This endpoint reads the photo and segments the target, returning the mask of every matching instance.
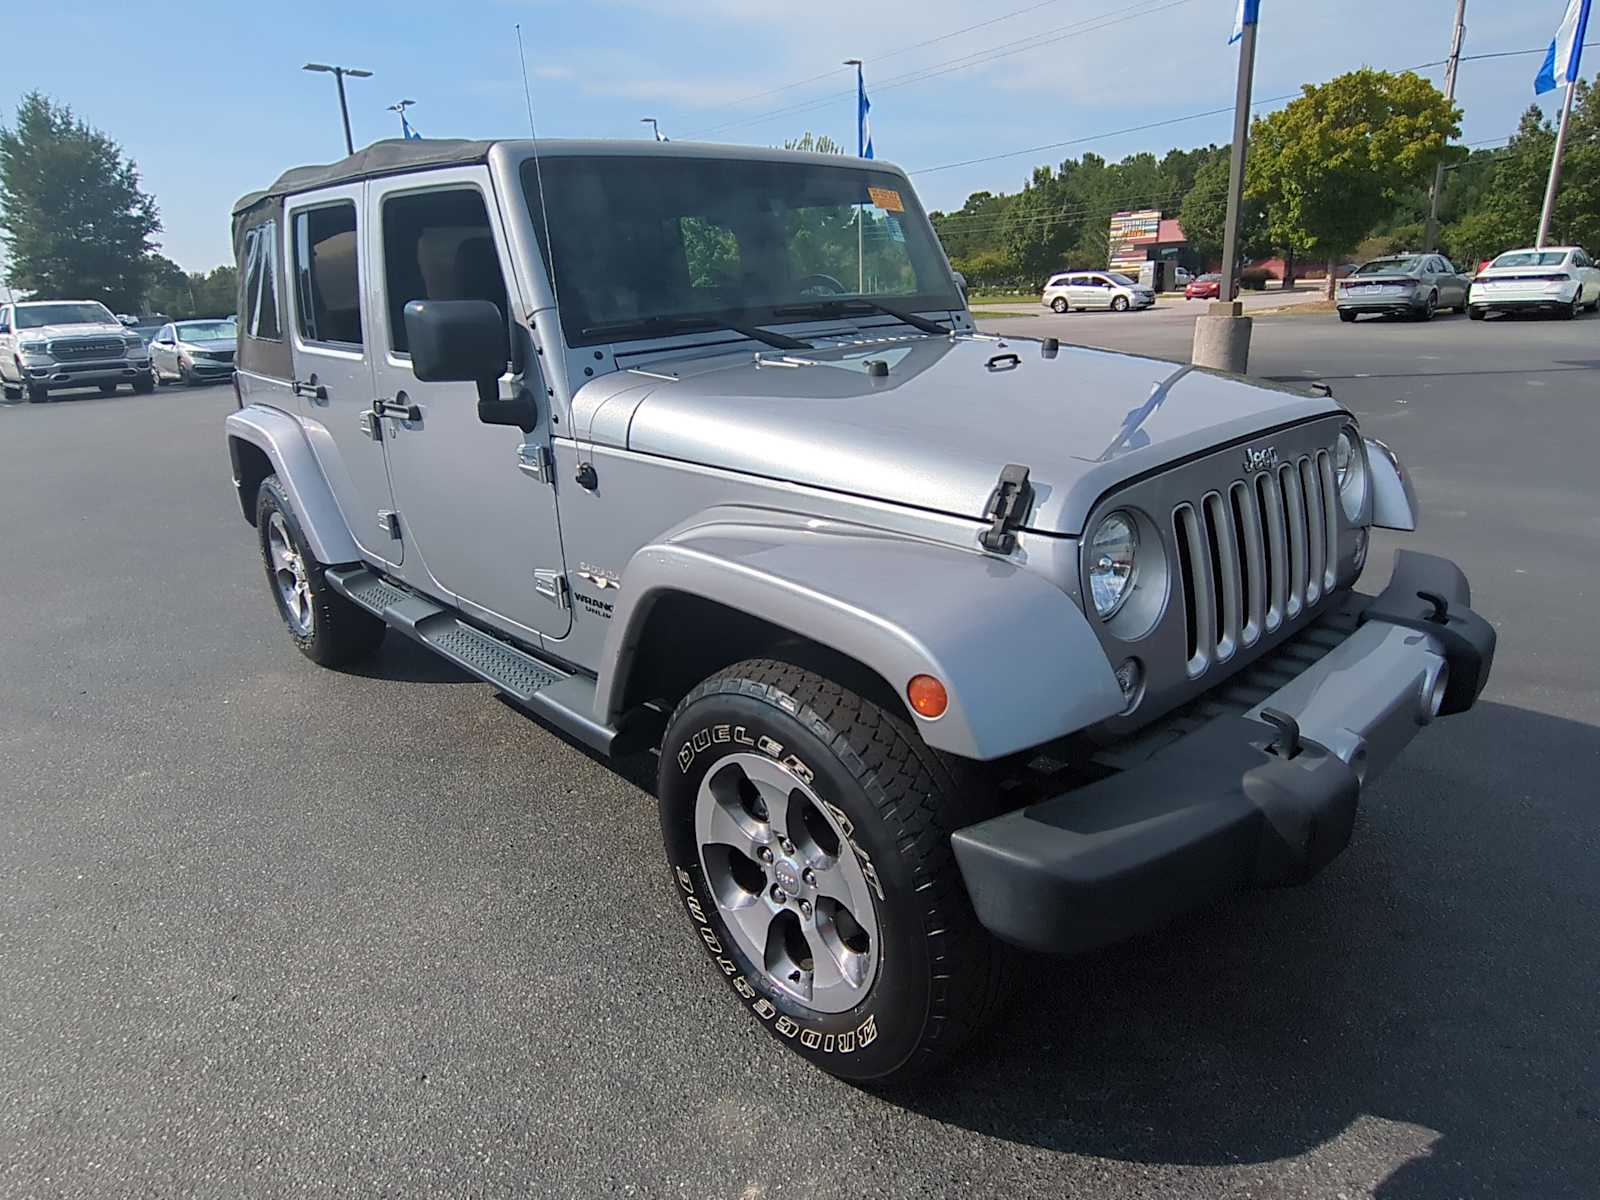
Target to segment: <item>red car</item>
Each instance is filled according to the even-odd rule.
[[[1200,275],[1186,285],[1184,292],[1186,299],[1217,299],[1220,295],[1220,273]]]

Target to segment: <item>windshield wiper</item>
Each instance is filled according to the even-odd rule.
[[[675,316],[657,315],[624,321],[609,322],[583,328],[580,333],[585,336],[633,336],[666,335],[676,332],[725,329],[779,349],[789,350],[814,348],[811,343],[779,333],[720,317],[710,316]]]
[[[890,316],[909,326],[930,334],[945,334],[952,332],[949,328],[934,321],[877,300],[864,297],[852,297],[843,299],[827,299],[793,305],[774,307],[772,311],[776,316],[823,316],[840,315],[851,312],[874,311]]]

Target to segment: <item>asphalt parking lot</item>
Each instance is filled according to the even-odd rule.
[[[1366,796],[1351,849],[1308,887],[1230,900],[1136,941],[1070,961],[1035,960],[1004,1022],[943,1079],[880,1096],[848,1087],[804,1067],[740,1013],[673,911],[651,798],[398,637],[361,672],[323,672],[295,653],[279,623],[230,485],[220,422],[235,401],[226,386],[0,407],[0,614],[0,1195],[456,1195],[1310,1197],[1592,1197],[1600,1192],[1600,662],[1600,320],[1340,324],[1324,313],[1258,320],[1251,373],[1275,380],[1322,379],[1411,465],[1425,516],[1417,535],[1380,538],[1365,587],[1381,587],[1394,544],[1444,553],[1461,561],[1502,640],[1495,674],[1478,708],[1430,730]],[[989,322],[989,327],[1186,358],[1188,324],[1074,314]]]

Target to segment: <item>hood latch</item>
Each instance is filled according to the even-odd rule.
[[[1001,554],[1010,554],[1016,545],[1015,530],[1021,526],[1033,499],[1033,490],[1029,481],[1029,467],[1017,464],[1008,464],[1001,471],[998,482],[988,501],[983,516],[991,525],[980,534],[979,540],[984,549]]]

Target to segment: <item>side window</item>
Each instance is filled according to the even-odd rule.
[[[293,257],[298,329],[303,340],[359,347],[363,345],[355,205],[349,201],[296,212],[293,216]]]
[[[413,300],[489,300],[499,308],[503,319],[508,311],[506,290],[483,197],[477,190],[468,188],[389,197],[382,203],[385,291],[390,346],[398,355],[410,352],[403,315],[406,304]]]
[[[8,306],[7,308],[0,309],[0,333],[7,333],[11,332],[10,325],[10,310]]]
[[[1101,288],[1105,288],[1109,289],[1111,285],[1110,281],[1104,277],[1096,276],[1093,281],[1094,286]]]
[[[241,314],[246,332],[252,339],[277,341],[282,337],[276,288],[276,222],[268,221],[247,231],[245,240],[244,297],[245,311]],[[170,341],[171,327],[163,327],[161,335],[165,341]]]
[[[1069,276],[1066,282],[1068,286],[1077,287],[1086,286],[1088,281],[1085,277],[1078,275]]]

